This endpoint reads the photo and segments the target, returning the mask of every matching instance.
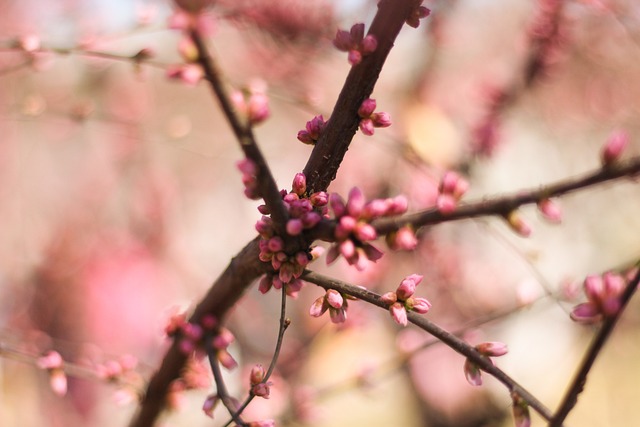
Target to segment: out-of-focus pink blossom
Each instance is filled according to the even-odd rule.
[[[515,210],[506,215],[507,222],[512,229],[518,234],[523,237],[529,237],[532,232],[532,228],[528,222],[523,218],[517,210]]]
[[[485,342],[475,346],[476,350],[485,356],[498,357],[507,354],[508,350],[506,344],[499,342]]]
[[[446,171],[441,180],[439,186],[439,193],[436,200],[436,207],[442,214],[449,214],[455,211],[458,202],[469,188],[469,182],[455,171]]]
[[[213,418],[213,413],[217,404],[219,401],[219,396],[216,394],[210,394],[205,400],[205,401],[202,408],[203,411],[208,417]]]
[[[538,204],[538,208],[545,219],[551,222],[556,223],[560,223],[562,220],[562,211],[558,204],[549,199],[542,199]]]
[[[389,309],[391,315],[395,322],[402,326],[406,326],[408,322],[407,313],[406,309],[405,309],[404,305],[399,302],[396,302],[391,305]]]
[[[584,279],[584,290],[588,300],[587,302],[579,304],[572,310],[571,315],[572,320],[582,323],[589,324],[598,322],[604,317],[608,317],[615,316],[620,309],[621,305],[620,297],[626,285],[626,280],[620,275],[611,272],[607,272],[601,276],[591,275]]]
[[[416,236],[411,226],[404,226],[394,233],[388,233],[386,241],[390,248],[394,250],[402,250],[409,251],[414,249],[417,247],[418,241]]]
[[[629,141],[629,137],[627,133],[623,131],[615,131],[610,135],[602,149],[601,154],[601,158],[603,166],[608,166],[613,164],[618,161],[628,145]]]

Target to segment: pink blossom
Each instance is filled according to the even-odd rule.
[[[351,65],[355,65],[359,64],[364,56],[374,52],[377,47],[377,41],[374,35],[370,35],[364,36],[364,23],[358,23],[353,25],[350,31],[338,30],[333,41],[334,46],[340,50],[348,52],[348,60]]]
[[[562,212],[558,204],[549,199],[542,199],[538,204],[538,208],[545,219],[551,222],[556,223],[560,223],[562,220]]]
[[[415,249],[417,247],[418,241],[416,236],[411,226],[405,226],[401,228],[396,232],[388,234],[388,239],[387,241],[390,247],[395,250],[406,250],[406,251]]]
[[[341,294],[337,291],[333,289],[329,289],[326,293],[326,300],[329,305],[334,308],[337,309],[341,308],[343,306],[344,300]]]
[[[391,125],[391,119],[389,114],[385,112],[373,113],[376,107],[376,103],[375,99],[367,98],[362,103],[358,110],[358,114],[361,118],[359,125],[362,132],[366,135],[370,136],[374,134],[374,128],[387,127]]]
[[[219,401],[219,396],[216,394],[210,394],[206,399],[203,405],[202,409],[203,411],[208,417],[213,418],[213,412]]]
[[[270,395],[270,387],[273,383],[269,381],[264,383],[259,383],[252,386],[251,391],[253,395],[264,398],[265,399],[269,399]]]
[[[264,368],[261,364],[257,364],[252,367],[250,374],[250,383],[252,386],[260,383],[264,380],[266,373],[266,372]]]
[[[41,369],[57,369],[62,368],[64,363],[62,358],[60,354],[56,351],[49,351],[43,356],[37,359],[36,364]]]
[[[578,305],[572,310],[571,315],[572,320],[582,323],[595,323],[599,321],[604,317],[608,317],[615,316],[620,309],[621,305],[620,297],[625,288],[626,280],[621,276],[611,272],[606,272],[601,276],[591,275],[586,277],[583,285],[588,301]]]
[[[418,28],[420,23],[420,19],[425,18],[430,15],[431,10],[423,6],[419,6],[412,11],[411,15],[407,18],[405,22],[410,26],[414,28]]]
[[[50,381],[50,386],[53,392],[59,396],[64,396],[67,392],[67,378],[65,372],[61,369],[54,369],[49,371]]]
[[[420,314],[426,314],[430,309],[432,305],[427,299],[419,297],[415,297],[406,302],[410,305],[410,310]]]
[[[247,114],[249,122],[254,125],[262,122],[266,120],[270,115],[269,101],[267,96],[263,93],[252,93],[249,98],[247,108]]]
[[[306,176],[302,173],[296,173],[293,180],[292,187],[292,191],[296,194],[300,196],[303,196],[306,191]]]
[[[623,131],[615,131],[610,135],[602,149],[601,154],[601,158],[603,166],[608,166],[617,162],[628,145],[629,141],[629,137],[627,133]]]
[[[309,314],[313,317],[320,317],[328,308],[328,303],[326,303],[326,301],[325,296],[321,296],[314,301],[310,308]]]
[[[395,322],[402,326],[406,326],[408,322],[407,316],[407,312],[403,304],[397,302],[392,304],[389,308],[390,313]]]
[[[485,356],[491,356],[496,357],[501,356],[507,354],[508,350],[507,346],[503,343],[499,342],[485,342],[475,346],[476,350],[480,353]]]
[[[478,386],[482,385],[482,381],[481,372],[478,366],[474,363],[468,359],[465,359],[464,368],[465,377],[469,383],[473,386]]]
[[[532,234],[532,229],[529,223],[525,221],[522,216],[515,210],[508,214],[506,218],[509,225],[516,233],[523,237],[528,237]]]

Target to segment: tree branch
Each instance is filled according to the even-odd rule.
[[[447,345],[455,351],[469,359],[480,368],[505,385],[510,392],[515,392],[545,419],[549,421],[553,418],[552,412],[534,396],[496,366],[487,358],[481,355],[476,349],[453,334],[441,328],[423,316],[410,311],[407,316],[409,321],[432,335]],[[302,277],[306,281],[316,284],[326,289],[333,289],[384,309],[388,310],[388,304],[382,301],[378,294],[332,278],[306,270]]]
[[[557,411],[548,425],[550,427],[560,427],[571,410],[577,403],[578,396],[583,390],[586,383],[587,377],[598,355],[599,355],[628,303],[638,287],[640,280],[640,268],[634,278],[629,282],[620,298],[621,304],[620,308],[615,315],[605,318],[601,328],[592,342],[571,385]]]

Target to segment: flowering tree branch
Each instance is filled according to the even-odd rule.
[[[307,186],[310,193],[317,191],[324,191],[335,177],[346,152],[358,128],[359,120],[358,111],[364,101],[371,94],[386,59],[400,30],[405,22],[420,5],[421,0],[381,0],[378,5],[378,11],[372,23],[368,34],[373,36],[377,42],[377,47],[372,53],[363,57],[360,63],[352,67],[334,107],[332,114],[317,142],[303,172],[307,178]]]
[[[577,402],[578,396],[583,390],[586,383],[587,377],[597,357],[601,351],[631,298],[636,291],[640,282],[640,268],[633,279],[629,281],[622,294],[619,299],[620,303],[619,309],[612,315],[606,317],[585,355],[580,367],[575,376],[559,407],[552,418],[549,423],[549,427],[557,427],[561,426],[566,417]]]
[[[423,316],[409,311],[407,315],[408,321],[426,331],[475,364],[481,369],[493,376],[507,387],[511,393],[515,393],[523,399],[545,419],[551,421],[553,414],[549,409],[534,396],[496,366],[485,356],[475,348],[462,340],[454,334],[443,329]],[[303,279],[326,289],[334,289],[342,293],[384,309],[388,310],[389,306],[380,295],[365,289],[310,271],[305,271]]]

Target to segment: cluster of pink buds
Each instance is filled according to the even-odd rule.
[[[292,255],[287,254],[284,250],[284,241],[281,237],[276,235],[271,218],[267,216],[269,212],[266,206],[262,205],[258,209],[264,216],[256,224],[256,229],[262,238],[259,244],[260,250],[259,259],[264,262],[270,262],[277,273],[264,276],[260,281],[259,290],[264,294],[272,287],[279,289],[286,284],[286,291],[289,296],[296,297],[303,284],[299,279],[308,263],[314,259],[314,250],[300,251]],[[283,202],[288,211],[289,217],[286,227],[287,234],[291,236],[298,236],[305,230],[315,227],[321,220],[323,214],[327,212],[328,197],[325,192],[317,192],[307,196],[306,179],[305,174],[297,173],[293,180],[291,192],[282,191]]]
[[[610,135],[602,149],[601,154],[601,161],[604,166],[611,166],[617,162],[625,150],[629,142],[629,137],[627,133],[623,131],[615,131]]]
[[[266,85],[262,82],[255,82],[243,91],[234,91],[231,95],[231,100],[237,111],[245,117],[249,124],[254,125],[265,121],[270,115],[269,100],[266,94]]]
[[[469,182],[455,171],[447,171],[442,178],[439,185],[439,193],[436,202],[436,206],[439,211],[444,214],[448,214],[454,212],[459,201],[469,188]]]
[[[483,356],[488,358],[493,357],[498,357],[507,354],[508,350],[507,346],[503,343],[499,342],[485,342],[475,346],[475,349]],[[471,385],[476,386],[482,385],[481,369],[476,364],[469,359],[466,359],[464,365],[464,371],[466,379]]]
[[[604,317],[610,317],[616,315],[620,309],[621,305],[620,298],[626,284],[625,280],[621,275],[611,272],[607,272],[602,275],[591,275],[586,277],[583,284],[585,293],[588,301],[578,305],[571,311],[571,318],[575,321],[587,324],[597,323]]]
[[[348,52],[348,60],[351,65],[357,65],[362,61],[362,57],[374,52],[377,46],[377,41],[374,35],[370,35],[364,36],[364,23],[355,23],[352,27],[350,31],[342,30],[338,30],[333,43],[335,47],[342,51]]]
[[[63,368],[64,364],[63,358],[61,356],[57,351],[50,351],[38,359],[36,363],[39,368],[46,370],[49,374],[50,386],[54,393],[60,396],[64,396],[67,391],[67,378]]]
[[[412,11],[411,15],[407,18],[405,22],[410,26],[414,28],[418,28],[420,23],[420,19],[425,18],[430,15],[431,11],[427,8],[421,5]]]
[[[206,0],[194,0],[190,1],[184,0],[175,0],[177,7],[169,18],[168,28],[182,31],[183,36],[179,44],[179,52],[186,62],[183,64],[179,64],[171,66],[167,69],[167,77],[173,79],[177,79],[190,86],[194,86],[202,79],[204,72],[198,61],[198,54],[197,49],[190,35],[190,31],[196,31],[203,35],[209,35],[213,33],[214,27],[214,22],[211,16],[205,13],[205,8],[213,2]]]
[[[322,115],[318,115],[311,120],[307,122],[304,130],[300,130],[297,135],[297,139],[302,142],[309,145],[315,145],[325,127],[327,122],[325,122]]]
[[[328,289],[325,294],[315,300],[310,309],[309,314],[314,317],[321,317],[328,309],[330,318],[333,323],[342,323],[346,321],[347,317],[348,299],[354,299],[353,297],[347,296],[342,294],[336,290],[332,289]]]
[[[431,303],[427,299],[413,296],[417,286],[422,282],[423,275],[413,274],[403,279],[395,292],[388,292],[381,296],[381,300],[389,305],[389,311],[395,322],[402,326],[406,326],[408,321],[407,316],[407,312],[412,311],[422,314],[427,313],[431,307]]]
[[[265,381],[266,376],[266,372],[264,368],[261,364],[256,364],[252,369],[250,374],[250,378],[251,394],[255,396],[262,397],[269,400],[270,392],[270,387],[273,383],[270,381]]]
[[[360,129],[365,135],[370,136],[374,134],[374,128],[383,128],[388,127],[392,124],[389,114],[385,112],[379,112],[375,113],[376,105],[375,99],[368,98],[363,101],[358,111],[358,114],[360,118],[359,127]]]
[[[242,180],[244,187],[244,193],[247,198],[254,200],[260,199],[257,180],[258,170],[257,166],[251,159],[245,158],[236,163],[237,168],[239,169],[242,174]]]
[[[365,259],[376,261],[382,256],[382,252],[367,242],[377,239],[377,233],[370,222],[379,217],[398,215],[407,211],[407,200],[403,196],[387,199],[375,199],[367,203],[360,189],[356,187],[350,191],[346,204],[340,195],[334,193],[329,196],[329,205],[337,222],[334,234],[335,242],[327,252],[327,263],[331,263],[341,255],[345,258],[350,265],[354,265],[359,270],[363,270],[366,265]]]

